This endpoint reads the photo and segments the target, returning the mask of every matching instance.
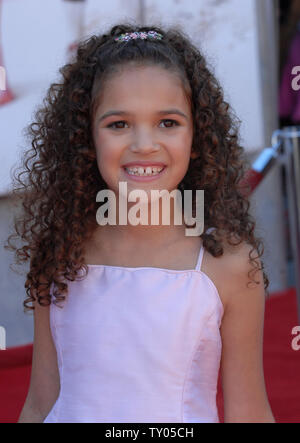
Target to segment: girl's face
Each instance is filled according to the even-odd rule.
[[[108,79],[102,92],[93,122],[93,136],[96,152],[98,168],[103,179],[109,188],[119,195],[119,181],[127,182],[127,193],[135,189],[145,190],[149,199],[151,189],[156,190],[164,189],[171,191],[176,188],[187,172],[190,158],[193,135],[193,121],[190,106],[179,77],[160,67],[145,67],[127,66]],[[162,171],[151,171],[154,175],[143,177],[132,175],[125,169],[125,165],[133,171],[137,168],[155,166],[155,163]],[[150,169],[142,171],[148,174]],[[137,170],[141,173],[142,169]]]

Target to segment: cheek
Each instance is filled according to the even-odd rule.
[[[174,160],[179,163],[178,166],[183,168],[185,164],[189,162],[190,155],[191,153],[192,139],[189,135],[185,134],[184,134],[181,136],[176,137],[173,142],[171,147],[171,151],[173,155]]]
[[[112,164],[117,157],[118,153],[118,150],[115,142],[113,143],[110,137],[100,134],[99,133],[95,139],[95,146],[98,164],[99,166],[100,164],[102,168],[104,166],[102,165],[107,165]]]
[[[108,188],[114,189],[115,184],[115,180],[118,175],[118,169],[120,165],[120,151],[117,145],[115,139],[113,142],[110,137],[104,136],[98,134],[94,142],[96,153],[97,164],[99,172],[102,178],[107,185]]]

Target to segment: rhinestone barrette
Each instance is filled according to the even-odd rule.
[[[135,31],[137,32],[126,33],[122,34],[113,40],[120,42],[127,41],[133,39],[139,39],[137,38],[143,39],[147,39],[160,40],[163,38],[162,34],[159,33],[155,31],[141,32],[139,32]]]

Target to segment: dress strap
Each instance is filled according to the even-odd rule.
[[[198,257],[197,263],[195,269],[196,270],[200,271],[201,269],[202,262],[205,248],[203,247],[203,243],[201,240],[201,245]],[[210,233],[216,229],[215,227],[210,227],[204,232],[208,234]]]
[[[201,244],[200,250],[198,256],[197,264],[196,265],[195,270],[200,271],[201,269],[202,259],[203,261],[204,249],[202,241]]]

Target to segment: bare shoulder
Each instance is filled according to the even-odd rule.
[[[223,255],[219,257],[214,257],[207,251],[205,251],[202,267],[203,272],[208,275],[215,285],[225,309],[228,309],[230,303],[234,303],[238,294],[244,293],[248,289],[263,285],[263,276],[261,270],[257,270],[254,274],[249,274],[249,271],[253,271],[254,267],[250,260],[250,253],[253,249],[253,246],[244,241],[239,244],[232,245],[224,238],[222,242],[223,246]],[[257,257],[256,262],[258,267],[261,267],[261,262]],[[254,250],[251,254],[252,257],[256,257],[257,255]],[[256,282],[258,283],[253,283],[253,276]],[[233,237],[233,242],[235,241]]]

